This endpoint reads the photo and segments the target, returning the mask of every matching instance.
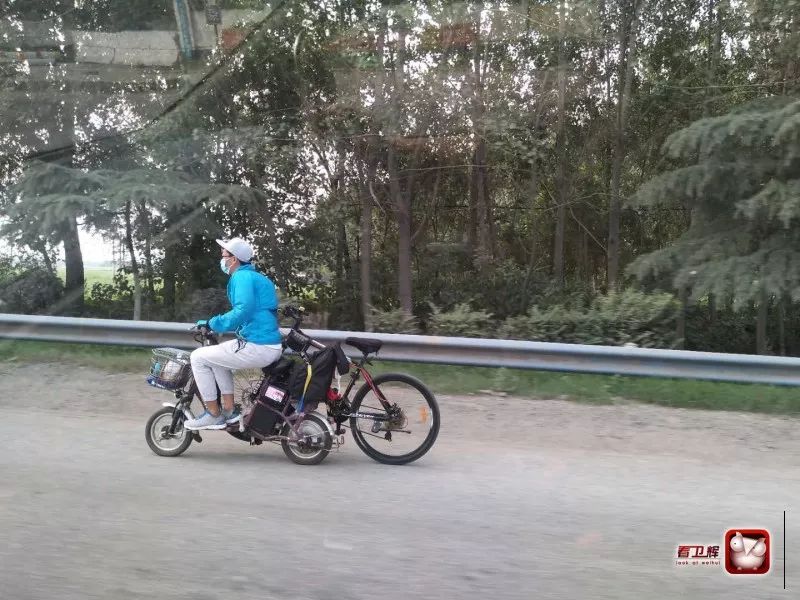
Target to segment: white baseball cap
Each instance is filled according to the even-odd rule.
[[[241,262],[249,262],[252,258],[254,253],[251,245],[241,238],[236,237],[229,240],[223,240],[217,239],[216,242]]]

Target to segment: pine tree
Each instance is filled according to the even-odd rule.
[[[692,213],[691,226],[673,244],[640,257],[629,266],[628,272],[641,281],[669,280],[675,289],[690,287],[694,301],[710,293],[722,298],[731,298],[736,309],[756,303],[760,308],[758,351],[765,351],[766,310],[770,297],[800,299],[800,127],[800,100],[784,96],[757,100],[739,107],[724,116],[702,119],[670,136],[665,145],[666,154],[680,165],[654,178],[641,187],[631,202],[632,206],[667,206]]]

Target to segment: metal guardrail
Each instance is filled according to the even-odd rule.
[[[377,359],[394,361],[489,367],[503,367],[552,371],[649,376],[735,382],[760,383],[795,386],[800,385],[800,358],[685,351],[488,339],[355,332],[303,329],[306,333],[324,344],[341,341],[350,336],[380,339],[384,343]],[[188,331],[190,323],[176,323],[0,314],[0,338],[12,340],[32,340],[150,347],[167,346],[190,349],[196,345]],[[346,353],[358,355],[358,351],[344,344]],[[0,343],[0,357],[6,353]]]

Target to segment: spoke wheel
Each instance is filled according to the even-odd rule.
[[[355,442],[363,452],[378,462],[396,465],[405,464],[417,460],[430,450],[438,436],[440,425],[440,414],[438,405],[432,392],[421,382],[415,378],[404,374],[384,374],[374,378],[373,383],[391,407],[387,411],[374,390],[366,383],[360,388],[353,401],[351,409],[350,425]]]
[[[324,420],[315,414],[307,414],[299,426],[299,433],[300,439],[291,441],[283,439],[281,443],[285,454],[291,460],[297,464],[306,465],[316,465],[323,461],[330,452],[332,445],[332,438]],[[281,432],[281,436],[290,436],[292,432],[289,424],[285,424]]]
[[[192,443],[193,437],[191,433],[183,427],[183,416],[182,414],[175,433],[171,436],[168,431],[172,421],[174,408],[164,407],[152,415],[146,425],[145,436],[148,444],[152,451],[160,456],[174,457],[182,454]]]

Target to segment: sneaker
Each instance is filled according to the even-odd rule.
[[[224,412],[222,413],[225,419],[225,424],[232,424],[238,422],[241,417],[241,413],[238,409],[234,409],[231,413]]]
[[[224,416],[221,414],[215,416],[206,411],[195,419],[190,419],[184,423],[184,428],[188,430],[198,430],[202,429],[211,430],[217,430],[224,429],[226,425]]]

